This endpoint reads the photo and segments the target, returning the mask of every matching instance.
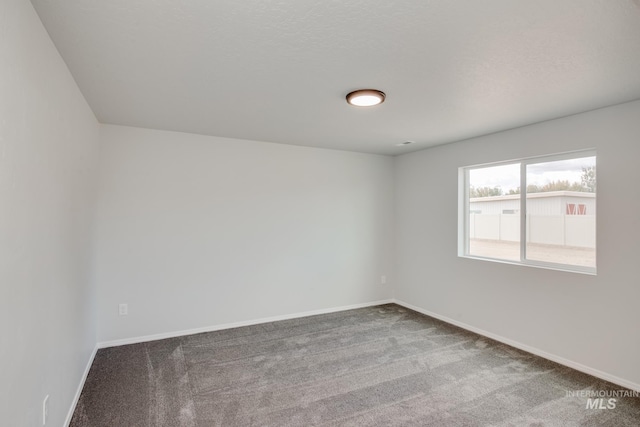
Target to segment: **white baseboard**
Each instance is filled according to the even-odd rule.
[[[623,387],[640,392],[640,384],[634,383],[607,373],[541,350],[486,331],[429,311],[400,300],[394,299],[394,303],[404,307],[448,323],[508,345],[576,370],[610,382]]]
[[[86,381],[87,377],[96,355],[99,348],[97,344],[93,350],[86,365],[84,372],[82,376],[68,413],[65,421],[64,426],[68,427],[69,426],[76,408],[82,391]]]
[[[223,324],[185,330],[150,335],[100,342],[97,345],[98,348],[104,348],[120,346],[183,336],[234,328],[291,319],[343,311],[385,304],[395,302],[391,299],[382,300],[350,305],[309,311],[257,319]]]

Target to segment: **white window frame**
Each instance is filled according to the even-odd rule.
[[[526,266],[596,275],[597,267],[590,267],[533,260],[526,259],[526,196],[527,180],[526,171],[528,165],[533,164],[565,160],[584,157],[595,157],[597,170],[597,156],[595,148],[585,150],[517,159],[460,167],[458,173],[459,190],[458,215],[458,253],[459,257]],[[469,197],[469,170],[513,164],[520,163],[520,256],[520,261],[474,255],[469,253],[470,212]],[[596,212],[594,212],[596,225],[596,264],[597,262],[597,190],[596,193]]]

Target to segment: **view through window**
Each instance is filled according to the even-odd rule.
[[[540,157],[489,165],[461,168],[461,176],[464,180],[464,192],[461,207],[464,211],[463,238],[461,255],[567,269],[595,273],[596,263],[596,156],[594,151]]]

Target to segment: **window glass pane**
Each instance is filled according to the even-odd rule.
[[[526,259],[530,260],[596,268],[596,173],[596,157],[585,157],[574,159],[528,164],[526,168],[527,195],[526,200],[526,237]]]
[[[468,204],[469,210],[467,214],[468,246],[468,255],[518,261],[520,260],[520,163],[505,165],[468,169]]]

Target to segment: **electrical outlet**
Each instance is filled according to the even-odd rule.
[[[44,398],[42,406],[42,425],[45,426],[47,422],[49,410],[49,395],[48,395]]]
[[[380,283],[381,285],[385,285],[387,283],[387,279],[385,275],[381,275],[383,276],[380,276]]]
[[[124,303],[120,303],[122,304],[119,304],[119,315],[127,315],[128,313],[128,304]]]

